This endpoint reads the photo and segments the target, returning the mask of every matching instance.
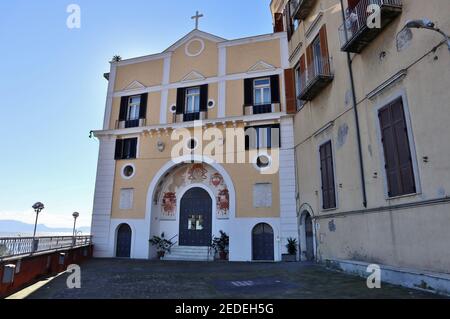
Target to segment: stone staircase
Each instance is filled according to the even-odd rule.
[[[214,261],[214,252],[213,248],[209,254],[209,247],[184,246],[175,246],[171,248],[171,253],[167,253],[163,260],[170,261]]]

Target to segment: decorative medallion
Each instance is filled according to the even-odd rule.
[[[228,217],[229,205],[229,193],[228,189],[225,188],[218,193],[217,202],[217,209],[219,217]]]
[[[218,186],[223,184],[223,177],[218,173],[214,173],[211,177],[210,181],[211,183],[214,187],[218,187]]]
[[[201,54],[205,48],[205,44],[203,40],[199,38],[193,38],[195,39],[191,39],[185,46],[185,54],[190,57],[195,57]]]
[[[195,164],[189,169],[188,174],[188,179],[191,181],[202,181],[207,179],[207,174],[208,172],[204,165],[200,163],[199,164]]]
[[[162,206],[164,213],[168,216],[173,216],[175,215],[176,201],[176,194],[173,192],[164,193],[164,196],[162,200]]]

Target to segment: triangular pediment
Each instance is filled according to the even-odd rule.
[[[174,51],[178,48],[191,40],[191,39],[196,38],[200,38],[214,42],[218,43],[226,41],[226,39],[222,38],[206,32],[198,30],[199,29],[195,29],[176,42],[171,46],[164,51],[165,52],[169,52]]]
[[[276,68],[276,67],[270,64],[263,61],[259,61],[248,70],[247,73],[249,73],[265,71],[275,70]]]
[[[182,82],[195,81],[204,80],[205,78],[202,74],[196,71],[192,71],[186,75],[181,81]]]
[[[126,91],[131,90],[136,90],[145,88],[145,87],[141,82],[137,81],[134,81],[128,85],[124,90]]]

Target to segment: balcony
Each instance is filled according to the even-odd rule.
[[[302,20],[306,19],[312,10],[317,1],[318,0],[293,0],[291,3],[291,9],[292,15],[295,19]]]
[[[402,13],[402,0],[361,0],[356,6],[347,13],[346,21],[339,29],[339,34],[341,45],[341,50],[346,52],[357,53],[361,53],[366,46],[370,43],[382,32],[384,28],[398,16]],[[368,6],[372,4],[379,5],[381,9],[381,28],[370,28],[367,24],[367,20],[370,15],[367,11]]]
[[[252,105],[248,106],[244,105],[243,108],[243,115],[252,115],[270,113],[276,113],[281,111],[281,108],[280,103],[272,103],[272,104]]]
[[[137,127],[142,127],[146,126],[146,119],[136,119],[138,120],[134,120],[116,121],[115,129],[121,129]]]
[[[308,64],[306,70],[301,73],[301,83],[305,83],[302,87],[301,92],[298,97],[299,100],[304,101],[311,101],[333,80],[334,76],[331,70],[331,63],[329,57],[319,57],[315,56],[312,63]]]

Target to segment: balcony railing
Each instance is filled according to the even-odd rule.
[[[252,115],[268,113],[276,113],[281,111],[281,108],[280,103],[274,103],[270,104],[250,105],[251,106],[245,105],[243,107],[243,115]]]
[[[91,236],[53,236],[51,237],[14,237],[0,238],[0,260],[1,260],[18,256],[25,256],[38,253],[42,253],[52,251],[56,251],[76,247],[81,247],[91,245]]]
[[[310,101],[314,99],[334,78],[331,62],[329,57],[319,57],[315,56],[313,61],[307,65],[307,69],[301,73],[300,83],[303,84],[298,99],[304,101]]]
[[[121,129],[137,127],[142,127],[146,126],[146,119],[136,119],[138,120],[134,120],[116,121],[115,129]]]
[[[350,10],[346,14],[346,21],[339,27],[339,34],[341,45],[341,50],[343,51],[355,53],[361,53],[366,46],[377,37],[380,32],[402,12],[402,0],[360,0],[356,7]],[[368,11],[368,6],[374,4],[379,5],[381,10],[380,14],[381,28],[368,28],[367,20],[372,13]]]
[[[318,0],[291,0],[291,9],[292,15],[295,19],[302,20],[306,19],[311,12],[313,8],[317,1]]]
[[[200,111],[202,112],[189,113],[183,114],[173,114],[173,117],[172,122],[175,123],[192,122],[190,121],[204,120],[208,119],[208,112],[204,111]]]

